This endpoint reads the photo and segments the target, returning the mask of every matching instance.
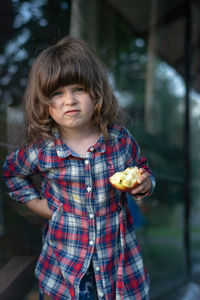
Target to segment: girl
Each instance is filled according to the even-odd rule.
[[[108,81],[105,70],[96,55],[86,43],[72,38],[66,37],[53,46],[42,51],[35,61],[31,69],[24,99],[27,119],[27,127],[29,143],[8,157],[3,167],[5,179],[11,191],[10,195],[18,201],[26,204],[30,209],[47,219],[46,225],[43,236],[43,247],[36,268],[36,276],[39,281],[41,292],[47,294],[56,300],[75,299],[102,299],[145,300],[149,299],[149,284],[148,277],[144,268],[139,246],[136,238],[131,215],[127,207],[127,201],[124,193],[112,187],[109,182],[109,177],[115,173],[131,166],[138,166],[142,172],[142,176],[139,186],[130,192],[137,199],[151,194],[154,186],[154,178],[145,158],[141,157],[138,145],[128,130],[117,124],[119,120],[119,108]],[[38,173],[41,177],[41,188],[39,192],[34,185],[31,176]]]

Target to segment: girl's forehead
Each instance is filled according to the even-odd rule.
[[[54,57],[53,56],[54,60],[50,60],[50,64],[45,64],[45,68],[46,72],[42,72],[42,76],[40,76],[42,83],[40,82],[41,87],[45,94],[49,95],[54,92],[58,89],[65,86],[74,85],[83,85],[86,90],[88,91],[93,88],[97,80],[96,72],[89,62],[81,58],[81,59],[74,57],[67,60],[66,57],[60,56],[58,57]],[[44,67],[43,70],[44,71]]]

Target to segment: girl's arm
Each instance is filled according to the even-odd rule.
[[[150,196],[152,193],[154,189],[155,185],[155,178],[153,173],[149,166],[147,159],[143,156],[141,156],[141,153],[140,148],[136,141],[131,134],[127,130],[126,143],[127,163],[127,167],[136,166],[139,168],[142,173],[142,175],[140,183],[138,187],[134,189],[130,192],[134,197],[134,198],[138,199],[146,196]]]
[[[31,200],[25,203],[27,207],[37,214],[46,219],[51,219],[52,215],[50,210],[48,204],[47,200],[45,198],[41,199],[36,198],[36,199]]]
[[[24,203],[37,198],[40,198],[40,194],[32,180],[32,176],[39,173],[39,163],[38,159],[39,155],[39,152],[36,147],[24,147],[12,153],[7,157],[5,162],[3,166],[3,176],[6,183],[9,189],[9,193],[10,197],[14,199],[18,202]]]

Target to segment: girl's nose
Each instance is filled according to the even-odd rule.
[[[74,93],[70,91],[68,91],[65,95],[65,105],[71,105],[75,103],[76,101]]]

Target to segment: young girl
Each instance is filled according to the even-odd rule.
[[[148,277],[144,268],[139,246],[136,238],[131,215],[128,209],[125,193],[113,188],[109,182],[109,177],[115,173],[131,166],[138,166],[142,172],[142,176],[139,186],[130,192],[134,198],[140,198],[151,194],[154,186],[154,178],[145,158],[140,156],[140,150],[135,140],[126,128],[117,125],[119,118],[119,108],[108,81],[105,70],[96,55],[86,43],[72,38],[66,37],[53,46],[42,51],[35,61],[31,69],[24,99],[27,119],[27,127],[29,143],[8,157],[3,167],[5,179],[11,191],[10,196],[27,205],[31,210],[47,219],[43,237],[43,247],[36,268],[36,276],[39,281],[41,292],[50,296],[54,299],[61,300],[69,299],[142,300],[149,300],[149,284]],[[31,176],[38,173],[41,177],[41,188],[39,192],[33,183]]]

